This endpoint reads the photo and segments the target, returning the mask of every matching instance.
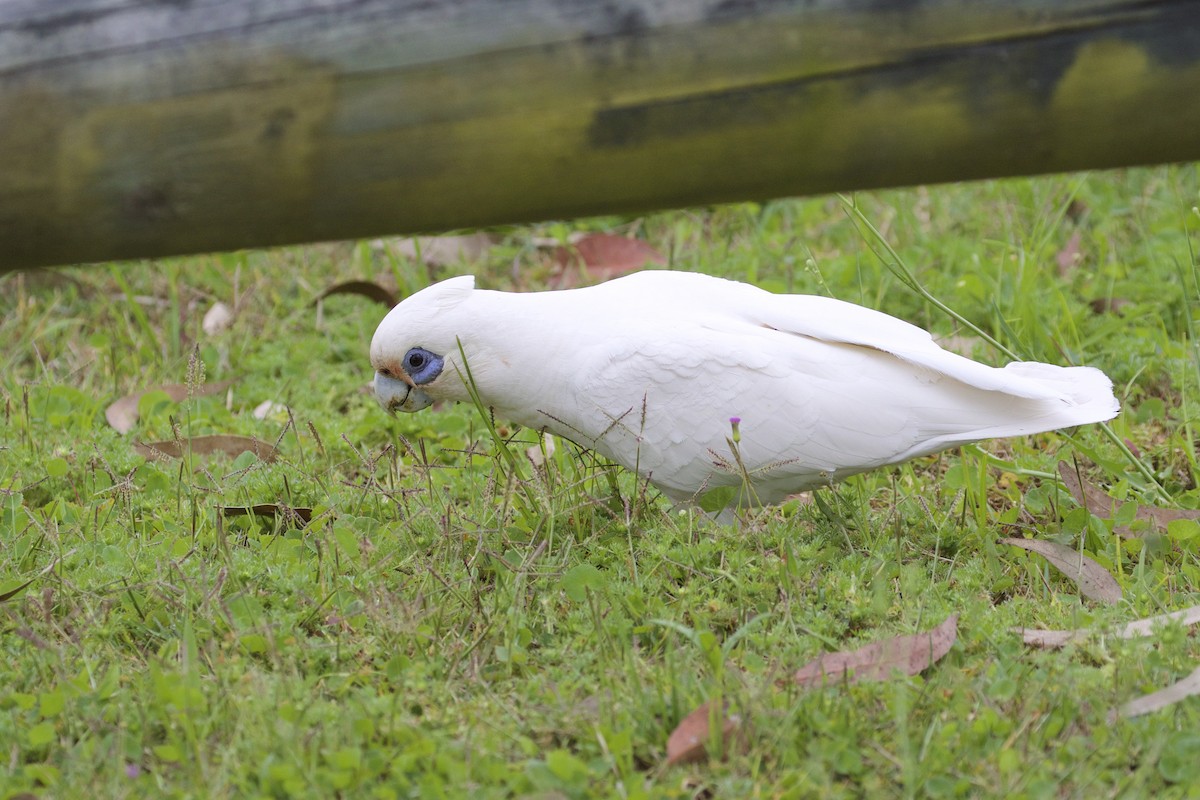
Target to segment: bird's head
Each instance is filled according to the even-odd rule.
[[[407,298],[391,310],[377,328],[370,347],[371,364],[375,371],[374,394],[386,411],[417,412],[439,399],[462,399],[465,393],[460,368],[459,336],[466,333],[459,330],[459,315],[454,312],[474,291],[474,276],[462,276],[440,282]]]

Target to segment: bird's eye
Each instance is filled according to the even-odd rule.
[[[402,362],[403,368],[415,385],[425,385],[434,381],[441,373],[444,363],[444,358],[422,347],[414,347],[405,354]]]

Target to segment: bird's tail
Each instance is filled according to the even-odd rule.
[[[1087,367],[1065,367],[1033,362],[1014,362],[1001,369],[984,368],[990,371],[985,380],[960,385],[953,393],[954,401],[943,405],[936,415],[927,417],[917,443],[896,460],[902,460],[981,440],[1026,435],[1108,420],[1116,416],[1120,408],[1108,377],[1098,369]]]
[[[1035,362],[1013,362],[1003,368],[1004,373],[1011,373],[1013,377],[1037,383],[1059,399],[1059,403],[1048,403],[1045,422],[1054,422],[1045,429],[1058,428],[1105,421],[1116,417],[1121,407],[1113,392],[1112,381],[1101,371],[1091,367],[1065,367]]]

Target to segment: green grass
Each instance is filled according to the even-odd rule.
[[[1088,516],[1049,477],[1064,458],[1126,500],[1200,507],[1194,427],[1200,392],[1199,168],[1183,166],[856,195],[857,218],[838,198],[792,200],[508,230],[476,273],[488,288],[510,288],[516,262],[526,285],[538,286],[549,267],[529,241],[577,228],[636,232],[671,257],[671,266],[748,280],[773,290],[824,293],[882,309],[939,333],[973,336],[976,357],[996,364],[1006,358],[939,308],[942,303],[1022,358],[1100,366],[1115,380],[1124,409],[1107,437],[1099,427],[995,442],[871,473],[728,529],[677,511],[635,480],[564,444],[540,472],[524,456],[532,435],[489,424],[469,405],[389,418],[362,389],[370,375],[366,347],[383,309],[359,297],[330,297],[319,320],[311,297],[339,279],[384,277],[408,291],[429,282],[425,269],[362,243],[216,255],[0,278],[0,591],[0,797],[396,797],[1185,796],[1200,784],[1200,699],[1140,718],[1108,721],[1113,708],[1189,674],[1200,659],[1200,644],[1179,627],[1131,642],[1098,635],[1057,652],[1026,649],[1010,627],[1106,627],[1200,602],[1197,525],[1126,542],[1111,535],[1112,521]],[[786,678],[817,654],[930,628],[958,612],[960,637],[948,656],[920,677],[801,692]],[[1126,598],[1114,607],[1095,606],[1042,561],[995,542],[1028,534],[1087,552],[1118,576]],[[664,767],[667,735],[698,704],[725,699],[745,723],[722,759]],[[209,433],[245,433],[278,445],[282,457],[145,462],[131,443]],[[173,403],[162,393],[143,397],[139,427],[122,437],[104,422],[108,402],[147,386],[199,381],[196,354],[207,382],[237,378],[230,392]],[[219,518],[218,508],[262,503],[313,507],[314,523],[301,529],[267,518]],[[214,299],[239,306],[233,328],[213,338],[201,333],[202,314]],[[1078,233],[1079,263],[1061,275],[1055,258]],[[292,409],[258,421],[250,412],[267,399]],[[1120,315],[1090,307],[1123,300]]]

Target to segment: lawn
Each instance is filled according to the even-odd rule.
[[[501,229],[476,263],[421,264],[387,239],[0,276],[0,406],[0,743],[0,797],[486,797],[601,798],[1195,796],[1200,782],[1200,699],[1190,698],[1144,715],[1121,714],[1124,704],[1185,678],[1200,664],[1200,642],[1179,622],[1130,639],[1116,635],[1128,621],[1200,605],[1200,523],[1152,510],[1200,508],[1195,427],[1200,397],[1200,167],[1189,165],[766,202]],[[772,290],[826,294],[878,308],[923,326],[989,364],[1009,357],[1099,366],[1113,378],[1124,412],[1109,425],[985,443],[868,474],[723,526],[671,505],[634,477],[561,440],[540,467],[538,437],[460,405],[389,417],[367,392],[369,340],[386,308],[355,293],[313,300],[331,284],[364,278],[408,294],[435,278],[472,270],[485,288],[543,288],[555,270],[553,243],[583,230],[635,236],[664,255],[671,267],[746,280]],[[818,656],[931,629],[957,613],[957,637],[947,655],[918,674],[801,687],[792,674]],[[1044,558],[1000,541],[1008,537],[1054,542],[1094,561],[1122,590],[1116,603],[1092,599]],[[730,733],[707,737],[707,756],[668,765],[669,734],[705,702]],[[1060,462],[1119,502],[1081,508],[1057,476]],[[1089,629],[1061,649],[1025,645],[1017,628]],[[234,456],[207,453],[200,435],[252,435],[265,446]],[[133,429],[120,434],[105,417],[110,403],[140,391],[119,417]],[[134,444],[158,441],[183,456],[151,458]],[[220,300],[232,313],[223,326],[208,312]]]

